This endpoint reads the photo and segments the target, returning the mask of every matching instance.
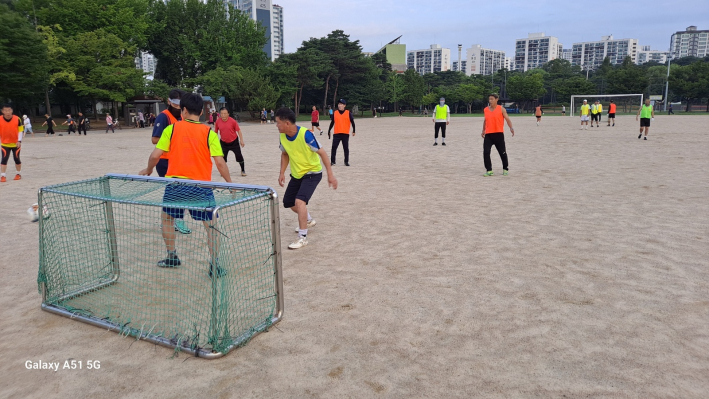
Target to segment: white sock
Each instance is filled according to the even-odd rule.
[[[16,171],[17,176],[18,175],[21,175],[21,171]]]
[[[446,142],[445,141],[445,138],[442,138],[442,143]]]
[[[308,230],[307,228],[305,229],[299,229],[299,236],[304,237],[308,236],[307,235]]]
[[[4,177],[7,175],[4,173],[0,173],[0,176]]]
[[[308,222],[312,220],[312,218],[309,212],[308,211],[307,220]]]

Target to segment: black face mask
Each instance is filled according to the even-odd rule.
[[[169,108],[169,112],[176,118],[180,118],[181,116],[181,110],[175,108],[171,106]]]

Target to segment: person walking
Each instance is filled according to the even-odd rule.
[[[267,122],[267,113],[265,109],[266,108],[263,108],[260,114],[261,125]]]
[[[636,121],[640,120],[640,133],[637,139],[641,139],[643,135],[643,128],[645,136],[644,140],[647,140],[647,137],[649,130],[651,120],[654,120],[654,109],[649,98],[645,98],[645,102],[638,111],[636,117]]]
[[[285,171],[290,166],[290,179],[283,198],[283,206],[290,209],[298,215],[298,239],[289,245],[288,249],[300,249],[308,244],[307,234],[309,229],[316,225],[316,221],[310,216],[307,206],[322,178],[323,163],[328,176],[328,186],[337,189],[338,183],[333,173],[325,151],[320,145],[312,132],[303,127],[297,126],[295,112],[285,107],[279,109],[276,114],[276,125],[280,135],[281,162],[278,182],[281,187],[285,187]]]
[[[671,102],[669,105],[668,111],[668,115],[670,115],[674,114],[673,110],[673,106]]]
[[[45,114],[45,122],[41,125],[43,126],[47,125],[47,129],[46,134],[45,136],[52,135],[56,134],[55,133],[53,128],[57,126],[53,119],[49,114]]]
[[[608,118],[608,122],[607,126],[611,126],[611,120],[612,122],[612,126],[615,126],[615,120],[616,108],[617,108],[615,103],[614,100],[610,100],[609,109],[607,117]]]
[[[109,128],[112,132],[113,133],[115,133],[114,126],[113,128],[114,121],[112,117],[108,112],[106,115],[106,123],[107,125],[105,133],[108,133]]]
[[[67,115],[67,120],[61,124],[64,125],[68,125],[68,134],[69,136],[72,132],[76,132],[75,121],[70,114]]]
[[[536,125],[539,126],[543,112],[541,104],[538,104],[535,108]]]
[[[355,137],[355,125],[353,117],[349,110],[346,110],[346,99],[340,99],[337,106],[338,110],[333,115],[328,131],[328,138],[331,138],[331,132],[334,128],[333,140],[331,152],[331,164],[336,166],[336,153],[340,143],[342,141],[344,156],[344,160],[345,166],[350,166],[349,161],[349,149],[350,127],[352,130],[352,137]]]
[[[440,131],[442,135],[442,146],[446,146],[445,139],[446,133],[446,129],[450,122],[450,110],[449,106],[445,104],[445,98],[441,97],[439,100],[439,104],[435,106],[433,111],[434,133],[434,142],[433,147],[438,145],[437,141]]]
[[[316,127],[319,131],[322,136],[323,132],[319,124],[319,113],[315,104],[312,108],[311,117],[311,130],[314,134]]]
[[[334,112],[332,108],[332,106],[328,105],[328,113],[329,117],[331,120],[332,121],[334,116]],[[380,115],[381,117],[381,114]]]
[[[565,116],[566,112],[566,110],[565,105],[562,105],[562,116]]]
[[[20,156],[22,137],[23,137],[24,125],[18,116],[13,115],[13,107],[9,104],[2,105],[2,118],[0,118],[0,148],[1,152],[0,169],[0,182],[6,182],[6,171],[10,155],[12,155],[16,170],[16,175],[13,180],[21,180],[21,163]]]
[[[87,117],[81,112],[79,112],[78,115],[77,125],[78,129],[77,134],[81,136],[82,129],[86,137],[87,133],[86,125],[87,121]]]
[[[224,157],[225,162],[228,162],[228,155],[229,151],[234,152],[236,159],[240,166],[241,170],[241,176],[246,176],[244,158],[240,150],[245,146],[242,133],[236,120],[230,117],[226,107],[222,107],[220,110],[220,118],[216,120],[214,130],[220,135],[220,143]]]
[[[492,164],[490,156],[492,146],[495,146],[501,159],[503,167],[503,176],[508,176],[508,154],[507,156],[504,135],[504,123],[506,121],[514,138],[514,130],[509,117],[504,107],[498,105],[499,96],[494,93],[488,96],[489,106],[484,109],[484,121],[481,136],[484,140],[483,146],[484,150],[484,163],[486,170],[485,177],[493,176]]]
[[[23,119],[24,133],[25,137],[27,133],[28,132],[32,134],[32,137],[34,137],[34,133],[32,128],[31,121],[27,115],[23,115]]]

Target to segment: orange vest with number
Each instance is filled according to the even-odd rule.
[[[345,110],[341,115],[338,109],[336,112],[335,110],[333,115],[334,121],[334,134],[350,134],[351,123],[350,122],[350,115],[349,110]]]
[[[485,123],[485,134],[496,133],[504,133],[504,118],[502,112],[502,108],[499,104],[495,109],[491,111],[489,106],[484,109]]]
[[[209,136],[211,129],[207,126],[197,123],[193,123],[185,121],[180,121],[173,124],[173,130],[170,143],[170,155],[166,177],[183,177],[194,180],[207,181],[211,181],[212,169],[212,159],[209,146]]]

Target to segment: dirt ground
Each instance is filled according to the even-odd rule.
[[[41,311],[36,282],[38,265],[37,225],[29,222],[25,212],[42,186],[100,176],[106,173],[137,173],[145,166],[151,147],[149,130],[125,129],[114,134],[92,131],[85,137],[29,137],[22,142],[23,180],[13,182],[14,166],[10,160],[8,182],[0,184],[0,305],[3,321],[0,328],[0,397],[24,398],[145,397],[640,397],[702,398],[709,395],[709,116],[657,116],[647,141],[638,139],[635,117],[619,117],[615,126],[579,131],[579,118],[545,117],[538,128],[532,116],[512,118],[517,136],[506,134],[511,175],[503,178],[499,158],[493,149],[494,177],[483,177],[481,118],[452,118],[446,146],[432,147],[433,124],[429,118],[377,118],[357,121],[357,135],[351,139],[351,167],[343,167],[341,149],[334,172],[341,186],[335,191],[322,182],[308,208],[317,222],[304,249],[284,252],[285,318],[280,324],[222,359],[209,361],[183,355],[171,359],[173,351]],[[233,158],[228,162],[235,182],[276,186],[280,159],[275,125],[243,124],[247,177],[240,177]],[[84,361],[84,370],[26,370],[25,361],[63,362],[69,358]],[[294,239],[295,214],[281,210],[283,248]],[[88,360],[100,360],[100,370],[86,370]],[[318,137],[329,151],[330,142],[325,135]]]

